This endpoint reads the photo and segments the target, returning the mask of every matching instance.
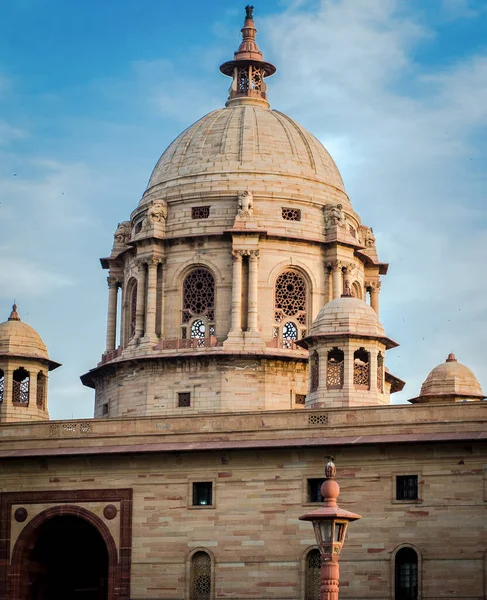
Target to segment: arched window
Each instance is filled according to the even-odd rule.
[[[369,353],[363,348],[361,348],[354,352],[354,363],[353,380],[356,389],[361,389],[366,390],[370,389],[370,372]]]
[[[336,347],[328,352],[327,361],[327,389],[340,389],[343,387],[344,377],[344,352]]]
[[[358,281],[354,281],[351,288],[352,294],[355,298],[362,299],[363,299],[362,287],[360,283]]]
[[[4,372],[1,368],[0,371],[0,403],[3,402],[5,390],[5,381]]]
[[[192,556],[191,561],[190,586],[190,600],[211,600],[212,593],[211,568],[211,558],[205,551],[198,551]]]
[[[293,348],[296,341],[306,336],[307,316],[307,288],[305,280],[300,274],[292,270],[288,270],[280,274],[276,280],[274,296],[274,337],[282,339],[282,347],[287,348]]]
[[[312,355],[310,359],[310,389],[312,393],[317,390],[319,386],[319,356],[316,350],[315,350]]]
[[[36,400],[37,407],[41,409],[45,409],[46,395],[46,387],[47,379],[44,373],[40,371],[37,376]]]
[[[321,557],[318,549],[313,549],[306,555],[305,570],[305,600],[320,600],[321,569]]]
[[[384,391],[384,359],[382,355],[383,354],[379,352],[377,359],[377,386],[379,393],[383,393]]]
[[[418,600],[418,556],[415,550],[409,547],[404,547],[399,550],[395,556],[395,600]]]
[[[202,339],[202,346],[205,338],[215,335],[215,283],[213,275],[206,268],[196,268],[190,272],[184,280],[183,289],[182,322],[182,338]]]
[[[30,375],[28,371],[22,367],[20,367],[13,372],[13,375],[12,402],[17,405],[28,406],[29,402],[30,380]]]

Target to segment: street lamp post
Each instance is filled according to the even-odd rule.
[[[324,505],[319,509],[301,516],[299,519],[312,522],[321,557],[321,577],[320,600],[338,600],[339,586],[339,557],[344,543],[349,521],[360,519],[360,515],[340,509],[337,504],[340,488],[335,480],[336,466],[330,459],[325,466],[325,480],[321,487],[321,493],[324,499]]]

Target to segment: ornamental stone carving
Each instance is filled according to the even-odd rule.
[[[366,281],[365,284],[365,288],[368,290],[375,290],[380,291],[381,287],[381,282],[379,281]]]
[[[238,195],[238,216],[242,218],[249,217],[253,215],[253,196],[252,192],[247,190],[248,191],[240,191]]]
[[[333,227],[337,226],[342,228],[346,228],[346,218],[341,204],[328,204],[324,206],[324,210],[325,228],[327,230]]]
[[[114,245],[126,245],[131,237],[131,225],[129,221],[123,222],[118,224],[117,229],[114,235]]]
[[[165,221],[167,216],[167,206],[165,202],[161,201],[153,201],[149,207],[146,218],[146,223],[148,224],[161,223]]]
[[[372,228],[362,225],[359,229],[359,240],[362,245],[368,248],[374,248],[376,240]]]

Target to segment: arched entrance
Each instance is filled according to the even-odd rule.
[[[38,515],[24,528],[15,545],[12,558],[13,575],[12,580],[12,600],[101,600],[115,600],[117,597],[113,588],[114,573],[117,567],[117,553],[113,539],[106,525],[90,511],[76,506],[63,506],[49,509]]]

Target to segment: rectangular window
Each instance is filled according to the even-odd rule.
[[[193,482],[193,506],[211,506],[213,503],[213,498],[212,489],[213,485],[212,482]]]
[[[282,207],[282,217],[284,220],[295,221],[300,221],[301,219],[301,210],[287,207]]]
[[[295,397],[295,404],[300,405],[305,405],[306,397],[306,395],[304,394],[296,394]]]
[[[191,405],[191,393],[189,392],[181,392],[179,393],[178,394],[178,407],[190,407]]]
[[[200,206],[198,207],[192,207],[192,219],[204,219],[209,218],[210,212],[210,206]]]
[[[102,406],[102,416],[106,417],[107,416],[109,415],[109,405],[108,403],[104,403]]]
[[[321,486],[324,481],[324,478],[313,478],[311,479],[307,479],[307,502],[314,503],[323,502],[324,500],[321,494]]]
[[[396,500],[418,500],[418,475],[397,475],[396,478]]]

